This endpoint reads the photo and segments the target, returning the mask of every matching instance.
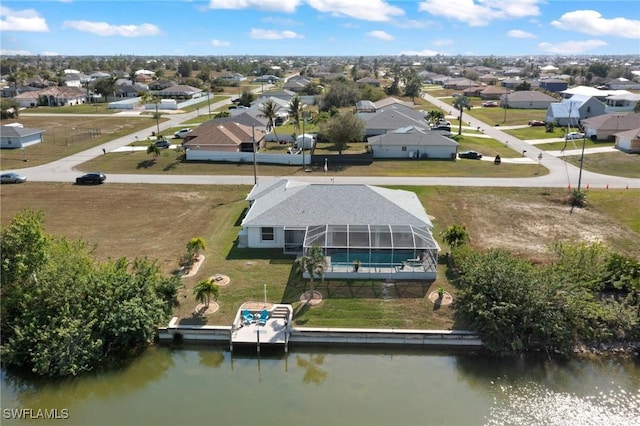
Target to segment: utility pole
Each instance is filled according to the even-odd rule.
[[[258,184],[257,183],[257,175],[256,154],[256,150],[255,131],[255,127],[256,126],[252,125],[252,137],[253,155],[253,159],[254,179],[254,185]]]
[[[583,135],[583,141],[581,154],[580,161],[579,175],[577,189],[577,193],[580,193],[581,182],[583,166],[584,157],[584,153],[586,141],[586,135]]]

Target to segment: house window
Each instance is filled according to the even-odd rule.
[[[587,107],[587,113],[590,113],[591,111],[591,107],[589,107],[591,106]]]
[[[262,227],[261,230],[261,237],[262,241],[273,241],[274,239],[274,228],[272,227]]]
[[[407,147],[406,146],[402,146],[404,147],[401,147],[402,152],[403,151],[407,151]]]

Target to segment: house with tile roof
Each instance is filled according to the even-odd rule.
[[[640,128],[640,113],[609,113],[586,119],[581,123],[586,136],[593,140],[614,140],[616,134],[625,131]]]
[[[327,261],[326,278],[360,279],[382,278],[432,280],[436,278],[437,255],[440,249],[431,232],[433,225],[416,194],[406,190],[396,190],[361,184],[316,184],[283,179],[256,184],[247,198],[250,206],[241,224],[242,228],[238,237],[239,247],[281,249],[286,253],[305,254],[314,246],[320,246]],[[361,266],[358,272],[353,271],[352,263],[359,260]]]
[[[186,159],[190,161],[189,154],[190,151],[208,151],[231,152],[253,152],[253,141],[252,136],[256,130],[233,121],[219,122],[212,120],[198,126],[190,132],[184,137],[183,146],[186,150]]]
[[[558,100],[544,93],[537,91],[518,91],[503,95],[502,95],[500,99],[501,100],[500,105],[508,105],[509,108],[522,109],[547,109],[551,103],[557,102]]]

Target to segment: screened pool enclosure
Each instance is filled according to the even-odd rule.
[[[320,246],[327,259],[327,267],[326,278],[354,278],[353,273],[364,274],[374,277],[392,277],[398,279],[435,279],[439,246],[434,240],[428,227],[408,225],[317,225],[319,226],[307,226],[303,246],[303,253],[307,254],[311,246]]]

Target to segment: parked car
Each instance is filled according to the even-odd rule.
[[[460,158],[473,159],[481,159],[483,155],[475,151],[463,151],[458,153],[458,157]]]
[[[498,103],[494,101],[488,101],[481,104],[483,105],[481,106],[486,107],[498,107]]]
[[[545,121],[535,120],[531,120],[528,122],[529,126],[534,126],[532,127],[539,126],[545,126],[546,124],[546,122]]]
[[[565,138],[566,140],[583,139],[585,136],[585,134],[580,132],[570,132],[566,134]]]
[[[11,183],[22,183],[26,182],[27,178],[24,176],[17,173],[8,173],[0,175],[0,183],[4,184]]]
[[[166,149],[171,147],[171,143],[167,140],[166,139],[162,139],[155,142],[155,146],[156,146],[159,148]]]
[[[76,178],[76,184],[80,185],[83,184],[102,184],[106,179],[106,175],[100,172],[91,172]]]
[[[189,128],[184,128],[174,133],[174,137],[177,138],[183,138],[186,134],[190,132],[192,130]]]

